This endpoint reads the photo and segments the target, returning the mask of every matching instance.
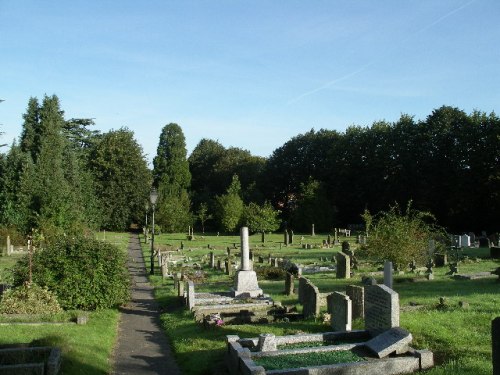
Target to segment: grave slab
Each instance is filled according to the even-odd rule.
[[[388,330],[382,333],[370,340],[365,343],[365,346],[369,349],[379,358],[383,358],[393,353],[399,354],[407,351],[409,345],[412,341],[412,335],[407,331],[399,327],[395,327]]]

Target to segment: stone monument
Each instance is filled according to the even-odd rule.
[[[237,296],[254,298],[263,294],[263,291],[259,287],[256,274],[251,268],[249,256],[249,242],[248,227],[242,227],[240,231],[241,247],[241,265],[235,277],[235,286],[232,292],[234,297],[239,297]]]

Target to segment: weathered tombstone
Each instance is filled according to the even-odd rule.
[[[392,262],[388,261],[385,261],[384,264],[384,286],[385,284],[388,288],[392,289],[393,285],[393,266]]]
[[[315,236],[315,226],[316,225],[312,224],[311,235],[314,236]]]
[[[331,325],[334,331],[351,331],[352,327],[352,303],[350,299],[346,294],[338,292],[333,292],[327,296],[327,301],[328,311],[331,315]]]
[[[263,352],[276,351],[277,349],[277,345],[276,341],[275,336],[274,334],[260,334],[259,336],[257,348],[258,351]]]
[[[412,335],[407,331],[399,327],[394,327],[378,335],[365,343],[365,347],[369,349],[379,358],[384,358],[393,353],[400,354],[407,352],[409,345],[412,341]]]
[[[294,240],[294,234],[293,230],[290,230],[289,235],[289,244],[293,244]]]
[[[461,247],[470,247],[471,245],[470,235],[469,237],[467,234],[463,234],[461,237]]]
[[[179,289],[179,285],[181,278],[181,273],[175,273],[174,276],[174,290],[178,290]]]
[[[289,237],[288,232],[285,228],[284,233],[284,245],[287,246],[288,246],[289,242]]]
[[[489,248],[491,245],[490,240],[486,237],[483,237],[479,238],[479,247],[484,248]]]
[[[351,299],[352,305],[352,319],[364,318],[364,288],[361,286],[352,285],[348,285],[346,288],[346,295]]]
[[[215,264],[215,258],[213,250],[211,253],[210,251],[210,268],[214,268]]]
[[[339,278],[343,279],[350,278],[350,257],[342,252],[338,252],[336,255],[336,265],[337,263],[336,272],[336,277]]]
[[[231,275],[232,273],[231,264],[230,260],[225,260],[225,274],[227,275]]]
[[[447,265],[448,263],[447,253],[435,253],[434,256],[434,262],[436,267],[443,267]]]
[[[251,268],[251,265],[249,257],[249,246],[248,227],[243,227],[240,229],[241,249],[241,261],[240,270],[237,272],[235,280],[235,286],[233,290],[233,297],[241,296],[253,298],[260,296],[264,292],[259,287],[256,274]]]
[[[303,291],[304,289],[303,304],[303,312],[304,318],[315,317],[319,315],[320,309],[320,293],[317,287],[308,281],[304,286]]]
[[[162,278],[166,278],[168,275],[168,265],[166,261],[166,260],[162,263],[161,268]]]
[[[288,297],[289,296],[294,294],[294,277],[292,273],[288,272],[286,272],[285,281],[285,293]]]
[[[341,245],[342,247],[342,252],[350,251],[350,243],[347,241],[343,241]]]
[[[500,317],[496,317],[492,322],[492,329],[491,327],[492,335],[492,353],[493,371],[493,375],[500,375]]]
[[[178,284],[178,297],[183,298],[184,296],[185,283],[182,279],[182,276],[181,279]]]
[[[365,298],[364,302],[365,312],[365,328],[372,336],[380,333],[386,330],[399,326],[399,296],[396,292],[384,285],[365,286]]]
[[[305,285],[309,282],[308,279],[304,278],[305,277],[300,277],[299,280],[298,299],[299,303],[302,304],[304,303]]]
[[[193,281],[189,280],[188,279],[187,285],[188,283],[187,299],[187,303],[189,311],[190,310],[192,310],[195,305],[195,294],[194,285]]]

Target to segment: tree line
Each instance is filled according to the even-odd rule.
[[[500,120],[495,113],[488,114],[478,111],[468,114],[457,108],[445,106],[435,110],[424,120],[415,120],[412,116],[402,115],[396,122],[378,121],[369,126],[350,126],[343,132],[323,129],[296,135],[266,158],[252,155],[249,151],[234,147],[227,148],[214,140],[202,138],[188,157],[183,131],[179,125],[171,123],[163,127],[151,171],[140,146],[131,131],[125,128],[104,133],[92,129],[93,119],[65,119],[57,96],[45,96],[41,104],[35,97],[29,100],[20,137],[5,154],[0,154],[0,226],[26,233],[32,228],[67,232],[99,228],[125,230],[132,223],[144,224],[147,199],[152,185],[158,190],[159,198],[156,207],[156,221],[162,231],[187,231],[188,226],[194,226],[200,231],[232,232],[241,225],[248,225],[252,231],[270,231],[285,227],[301,232],[310,231],[313,222],[317,231],[329,231],[333,228],[362,223],[361,214],[367,210],[374,213],[387,209],[395,203],[405,206],[410,202],[415,209],[433,213],[439,224],[453,231],[498,230],[497,213],[500,207]]]

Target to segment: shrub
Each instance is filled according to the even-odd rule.
[[[108,243],[89,238],[81,237],[71,238],[60,236],[44,248],[34,252],[32,266],[33,281],[42,286],[47,287],[57,295],[59,302],[64,309],[73,309],[92,310],[117,306],[127,301],[129,296],[129,278],[125,263],[126,255],[115,246]],[[14,267],[14,285],[22,285],[28,278],[28,255]]]
[[[274,280],[282,280],[284,279],[286,275],[286,271],[281,268],[266,266],[262,266],[264,267],[259,267],[255,270],[257,275],[259,279]]]
[[[26,283],[16,288],[10,289],[3,294],[0,304],[0,313],[9,314],[53,314],[62,312],[62,309],[59,304],[55,295],[45,287],[40,287],[39,285]]]

